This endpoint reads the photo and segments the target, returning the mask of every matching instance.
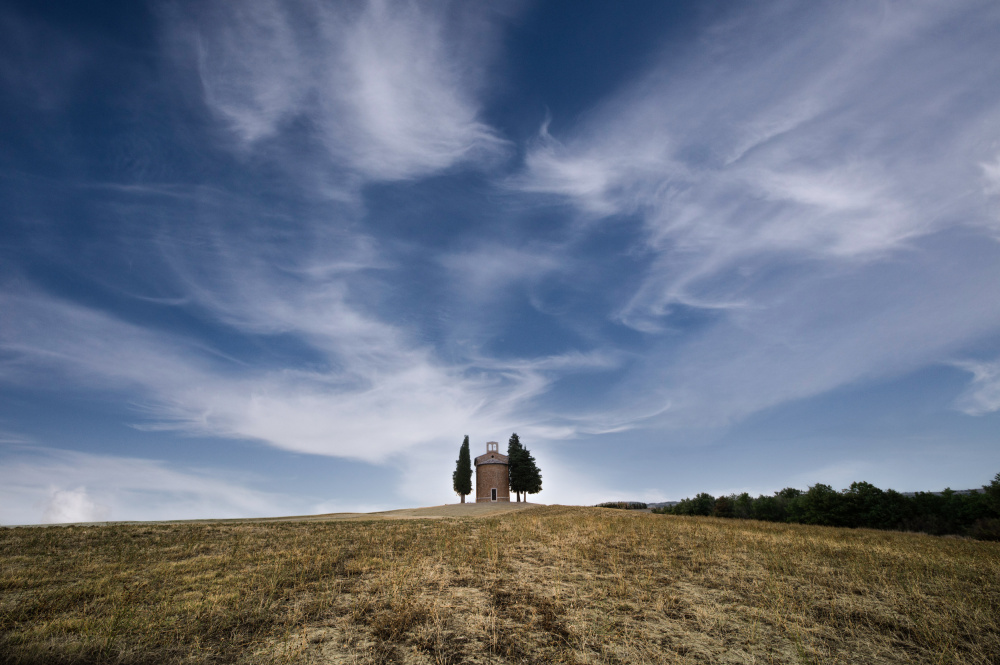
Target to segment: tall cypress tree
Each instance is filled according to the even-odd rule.
[[[519,503],[522,499],[522,495],[538,493],[542,488],[542,476],[534,458],[528,449],[524,447],[516,433],[511,436],[508,445],[508,460],[510,475],[510,489],[517,494]]]
[[[509,473],[509,486],[511,491],[516,493],[518,502],[521,502],[521,493],[527,490],[530,470],[525,463],[525,450],[521,443],[517,434],[513,433],[509,439],[507,452]]]
[[[466,435],[460,449],[459,457],[456,464],[456,469],[453,473],[453,487],[456,493],[461,494],[461,502],[465,504],[465,497],[472,492],[472,469],[469,445],[469,437]]]
[[[542,476],[534,458],[528,450],[524,447],[523,454],[524,464],[526,468],[525,476],[526,476],[525,488],[523,491],[527,494],[534,494],[540,492],[542,488]]]

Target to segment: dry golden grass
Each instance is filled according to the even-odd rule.
[[[494,516],[390,521],[263,522],[0,529],[0,661],[8,663],[144,663],[185,662],[422,663],[553,662],[578,663],[708,662],[719,663],[1000,663],[1000,544],[909,534],[629,513],[607,509],[542,507]]]
[[[336,513],[290,517],[268,518],[258,518],[250,520],[232,520],[247,522],[304,521],[360,520],[366,521],[375,520],[419,519],[449,517],[480,517],[500,514],[533,507],[538,504],[522,502],[485,502],[481,503],[469,502],[428,507],[405,509],[366,513]],[[208,520],[205,522],[218,523],[218,520]]]

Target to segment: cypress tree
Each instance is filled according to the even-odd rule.
[[[525,474],[526,479],[523,491],[527,494],[534,494],[540,492],[542,488],[542,476],[534,458],[526,448],[523,448],[523,462],[526,469]]]
[[[453,487],[456,493],[461,494],[461,502],[465,504],[465,497],[472,492],[472,469],[469,446],[469,437],[466,435],[460,449],[459,457],[456,464],[456,469],[453,473]]]
[[[526,464],[525,455],[526,451],[522,445],[517,434],[513,433],[509,439],[507,452],[509,473],[509,486],[511,491],[517,494],[517,501],[521,502],[521,492],[526,491],[528,485],[530,470]]]

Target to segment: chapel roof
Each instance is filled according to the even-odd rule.
[[[509,465],[509,459],[507,455],[504,455],[497,452],[488,452],[475,458],[475,466],[478,466],[482,464],[500,464]]]

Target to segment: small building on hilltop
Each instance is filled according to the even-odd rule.
[[[509,463],[508,456],[498,453],[498,442],[488,442],[486,453],[475,458],[474,462],[476,469],[476,502],[509,502]]]

